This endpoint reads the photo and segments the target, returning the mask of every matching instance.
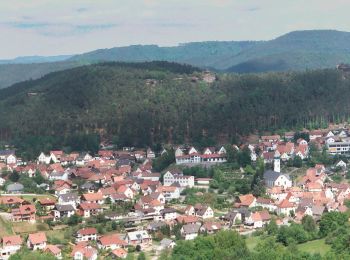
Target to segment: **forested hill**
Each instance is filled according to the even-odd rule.
[[[70,56],[58,57],[60,62],[32,64],[0,64],[0,89],[24,80],[35,79],[52,72],[70,68],[85,64],[114,61],[125,62],[166,61],[184,63],[203,68],[209,68],[214,70],[243,73],[278,71],[301,71],[307,69],[334,68],[338,63],[350,63],[350,33],[330,30],[295,31],[268,41],[216,41],[188,43],[173,47],[160,47],[156,45],[138,45],[98,50],[83,54],[74,56],[67,60],[61,60]],[[10,63],[26,62],[30,61],[34,62],[38,60],[30,57],[26,59],[21,58]],[[44,61],[42,56],[39,61]]]
[[[240,75],[218,74],[216,82],[209,84],[201,80],[203,73],[192,67],[162,62],[125,64],[110,63],[85,66],[50,74],[39,80],[24,82],[0,91],[0,136],[3,140],[21,136],[60,136],[81,133],[99,133],[114,139],[119,144],[141,146],[163,142],[176,143],[190,142],[194,143],[220,141],[229,141],[236,136],[258,131],[303,126],[319,126],[329,121],[344,120],[350,116],[350,81],[336,70],[323,70],[298,73],[277,73],[254,75]]]
[[[234,72],[257,72],[298,70],[328,68],[333,68],[338,64],[344,62],[350,62],[350,33],[331,30],[310,30],[308,31],[296,31],[268,41],[244,42],[204,42],[183,44],[175,47],[160,47],[155,45],[141,46],[142,45],[98,50],[92,52],[74,56],[70,60],[79,61],[140,61],[163,60],[190,64],[196,66],[213,68],[219,70],[226,70]]]

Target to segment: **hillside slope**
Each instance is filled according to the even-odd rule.
[[[299,31],[290,33],[269,41],[258,41],[254,42],[244,41],[232,41],[222,42],[218,41],[189,43],[173,47],[160,47],[156,45],[138,45],[98,50],[74,56],[65,61],[52,63],[28,64],[6,64],[0,65],[0,89],[21,81],[38,78],[51,72],[74,67],[83,64],[114,61],[125,62],[168,61],[189,64],[198,67],[221,71],[244,73],[276,71],[299,71],[307,69],[333,68],[340,63],[350,63],[350,33],[329,30]],[[21,62],[26,62],[23,57]]]
[[[324,126],[327,122],[347,119],[350,115],[350,81],[334,70],[311,71],[302,73],[278,73],[255,75],[239,75],[219,74],[216,82],[208,84],[200,80],[194,82],[193,77],[201,78],[203,74],[193,67],[161,62],[130,64],[110,63],[85,66],[50,74],[39,80],[24,82],[0,91],[0,139],[8,139],[16,137],[55,135],[60,136],[81,133],[98,133],[106,137],[112,138],[121,145],[143,146],[162,142],[177,143],[189,142],[194,143],[207,143],[211,140],[222,141],[229,141],[237,136],[258,131],[297,127],[311,127]]]

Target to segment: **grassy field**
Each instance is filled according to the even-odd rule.
[[[248,237],[246,240],[246,243],[247,247],[250,251],[254,250],[254,249],[261,240],[261,237],[257,236],[250,236],[252,237]]]
[[[297,246],[299,250],[305,252],[313,254],[316,253],[321,253],[319,254],[324,255],[330,250],[330,246],[326,244],[324,239],[318,239],[320,240],[315,240],[304,243]]]
[[[0,219],[0,237],[8,235],[12,235],[13,233],[11,226],[11,222],[10,224],[7,220],[6,222],[1,216]]]
[[[36,195],[21,195],[20,197],[25,200],[32,202],[33,202],[33,199],[39,200],[38,199],[48,198],[56,200],[56,199],[53,195],[47,194],[38,194]]]
[[[49,228],[47,224],[43,223],[36,223],[20,222],[19,222],[12,223],[12,224],[14,232],[19,233],[17,234],[27,233],[31,233],[41,231],[45,231],[49,230]]]

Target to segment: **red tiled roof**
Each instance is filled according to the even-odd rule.
[[[127,245],[126,241],[122,240],[117,234],[112,234],[114,235],[109,235],[100,237],[99,239],[100,243],[104,246],[112,245],[127,246]]]
[[[28,239],[31,243],[32,244],[40,244],[47,241],[46,234],[43,232],[38,232],[40,233],[35,233],[29,234]]]
[[[96,192],[98,193],[87,193],[82,195],[84,200],[88,201],[92,201],[103,200],[103,196],[101,192]]]
[[[45,249],[43,250],[46,252],[53,253],[51,254],[56,255],[60,253],[61,251],[62,250],[55,245],[47,245]]]
[[[96,234],[98,233],[96,228],[85,228],[78,230],[77,233],[83,235],[87,235]]]
[[[2,242],[3,246],[12,246],[21,245],[22,243],[22,238],[18,235],[15,235],[11,236],[5,236],[2,238]]]

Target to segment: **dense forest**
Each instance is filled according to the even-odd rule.
[[[331,30],[312,30],[308,31],[295,31],[267,41],[213,41],[186,43],[171,47],[162,47],[155,45],[136,45],[106,49],[101,49],[75,56],[41,57],[24,57],[7,61],[0,61],[0,89],[25,80],[36,79],[51,72],[76,67],[82,64],[90,64],[98,62],[131,62],[162,61],[175,62],[188,64],[202,68],[209,68],[213,70],[243,73],[278,71],[301,71],[307,69],[334,68],[338,63],[350,63],[350,49],[349,45],[350,33]],[[57,61],[55,62],[44,62],[46,61]]]
[[[65,143],[69,135],[94,134],[111,140],[120,145],[146,146],[161,143],[222,143],[233,142],[237,137],[252,133],[257,133],[267,130],[272,131],[283,128],[288,129],[305,127],[314,128],[327,125],[328,122],[338,122],[348,120],[350,113],[350,80],[343,74],[335,70],[321,70],[296,73],[279,73],[236,75],[228,74],[217,74],[215,82],[207,83],[201,79],[205,73],[191,66],[164,62],[153,62],[149,63],[110,63],[90,65],[50,74],[38,80],[23,82],[0,91],[0,140],[12,140],[20,138],[53,136],[58,138],[58,142]]]

